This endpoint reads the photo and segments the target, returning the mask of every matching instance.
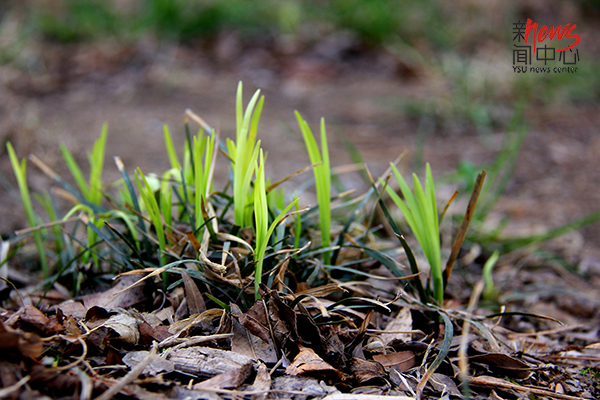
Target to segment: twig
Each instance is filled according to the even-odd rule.
[[[176,348],[180,348],[192,346],[196,344],[201,343],[208,341],[224,339],[234,336],[230,332],[225,334],[218,334],[207,336],[200,336],[189,339],[175,338],[177,337],[172,336],[164,340],[157,345],[161,349],[176,346]]]
[[[94,400],[110,400],[117,394],[127,385],[135,380],[151,362],[153,357],[157,354],[158,344],[157,342],[154,342],[150,351],[148,355],[126,375],[114,385],[107,390],[101,395]]]
[[[467,399],[469,398],[468,375],[468,363],[467,359],[468,341],[472,315],[484,287],[484,281],[480,280],[476,285],[472,293],[467,310],[467,318],[464,319],[463,329],[460,346],[458,351],[459,361],[459,365],[464,385],[464,392],[463,396]]]
[[[30,380],[31,376],[29,375],[19,380],[19,381],[12,385],[5,388],[0,389],[0,398],[5,398],[7,397],[24,385]]]
[[[579,400],[579,397],[558,393],[553,392],[548,390],[517,385],[499,378],[487,376],[481,376],[477,377],[469,377],[469,383],[478,386],[491,387],[495,389],[499,388],[512,390],[523,393],[544,396],[546,396],[550,398],[568,400]]]

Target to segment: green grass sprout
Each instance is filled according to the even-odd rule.
[[[436,201],[434,184],[429,163],[426,164],[425,191],[417,175],[413,173],[414,195],[394,164],[390,164],[399,186],[403,199],[390,187],[386,187],[387,192],[401,211],[422,249],[429,263],[431,270],[431,276],[433,284],[434,298],[438,304],[443,305],[444,286],[442,273],[441,254],[441,248],[439,234],[439,222]]]
[[[331,234],[330,230],[331,222],[331,176],[329,156],[325,126],[325,121],[321,118],[321,151],[320,151],[310,127],[296,110],[295,114],[303,136],[311,162],[314,166],[314,174],[316,185],[317,198],[319,209],[319,217],[321,233],[322,248],[329,248],[331,241]],[[331,264],[331,252],[327,251],[323,253],[323,260],[325,264]]]
[[[485,283],[485,288],[483,293],[483,297],[487,300],[494,300],[497,298],[498,294],[493,281],[492,275],[492,271],[499,257],[499,252],[495,251],[485,263],[483,269],[483,275]]]
[[[154,185],[151,185],[142,171],[138,168],[136,175],[136,181],[139,192],[145,208],[149,215],[156,232],[156,235],[158,240],[160,255],[160,265],[163,266],[167,264],[166,245],[166,239],[159,205],[154,195],[155,191]]]
[[[26,173],[26,158],[22,159],[20,163],[11,143],[7,142],[7,148],[13,170],[15,174],[21,195],[22,202],[29,225],[33,228],[38,226],[38,220],[32,205],[30,192],[27,184]],[[46,279],[50,273],[42,236],[40,230],[34,230],[33,233],[34,238],[40,259],[43,275]]]
[[[229,139],[227,141],[227,148],[229,157],[233,160],[233,186],[234,208],[234,218],[235,224],[243,228],[251,225],[252,211],[252,196],[250,190],[252,177],[254,174],[254,169],[260,146],[260,141],[256,141],[257,128],[264,101],[264,96],[259,98],[261,90],[257,90],[249,102],[245,112],[243,112],[242,96],[243,86],[241,82],[238,85],[236,105],[236,118],[237,130],[235,143]]]
[[[256,229],[255,262],[255,297],[260,299],[259,288],[261,282],[264,258],[269,240],[274,230],[285,217],[292,207],[297,206],[298,199],[293,200],[273,221],[269,227],[269,214],[266,189],[264,167],[264,157],[262,149],[260,149],[259,156],[259,163],[255,166],[257,173],[253,195],[254,195],[254,213]]]

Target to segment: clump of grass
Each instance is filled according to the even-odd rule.
[[[260,140],[256,142],[257,129],[261,112],[264,102],[264,96],[259,101],[260,90],[257,90],[251,99],[245,111],[243,111],[242,94],[242,82],[238,85],[236,105],[236,120],[237,124],[236,141],[227,140],[227,148],[229,157],[232,161],[233,177],[234,220],[237,225],[243,228],[249,226],[251,223],[252,210],[251,181],[255,171],[255,166],[260,146]]]
[[[444,286],[442,274],[441,253],[439,223],[434,183],[429,163],[426,164],[425,185],[426,189],[424,189],[417,175],[413,173],[414,195],[394,164],[391,165],[395,177],[400,186],[402,198],[390,187],[386,187],[388,193],[403,214],[408,224],[424,252],[430,266],[433,284],[434,298],[439,304],[443,304]]]
[[[50,194],[37,195],[52,223],[43,225],[34,213],[26,177],[26,160],[19,160],[9,142],[7,148],[19,186],[27,218],[38,249],[41,268],[49,284],[73,276],[73,291],[77,291],[84,276],[81,271],[92,257],[98,268],[90,270],[91,275],[139,268],[151,272],[147,277],[162,276],[167,290],[182,283],[182,279],[171,282],[172,274],[182,276],[182,264],[188,265],[185,273],[211,287],[210,299],[223,308],[233,302],[247,308],[258,298],[263,284],[281,289],[368,277],[369,265],[383,265],[399,278],[407,273],[390,252],[372,246],[376,234],[370,226],[372,217],[363,211],[375,197],[404,248],[410,267],[412,283],[408,288],[425,303],[434,302],[443,307],[445,287],[473,216],[485,174],[479,174],[473,186],[473,193],[444,269],[442,265],[440,242],[440,221],[447,208],[440,215],[430,165],[426,165],[424,185],[414,173],[412,190],[393,163],[390,168],[400,187],[400,195],[386,185],[386,191],[403,214],[430,266],[432,284],[424,288],[418,275],[423,270],[380,196],[379,188],[387,183],[384,179],[373,180],[364,168],[373,186],[366,194],[348,199],[341,207],[355,207],[346,220],[333,219],[331,213],[331,172],[325,124],[321,119],[319,145],[306,121],[296,114],[311,163],[317,192],[319,221],[315,223],[313,213],[300,211],[297,194],[287,197],[283,190],[276,187],[288,177],[273,183],[265,176],[266,158],[258,140],[258,123],[264,101],[257,90],[244,110],[240,83],[236,99],[236,139],[222,145],[216,133],[204,123],[196,136],[190,136],[187,122],[182,162],[173,145],[169,130],[165,128],[165,147],[171,166],[163,175],[153,176],[138,170],[130,176],[120,159],[115,160],[122,177],[117,194],[112,193],[101,179],[108,131],[104,128],[90,155],[90,175],[88,180],[65,146],[61,150],[75,182],[75,188],[34,157],[35,164],[62,186],[63,195],[74,203],[64,214],[54,207]],[[214,191],[213,174],[219,146],[231,165],[231,182],[221,191]],[[485,270],[489,295],[494,296],[490,272],[494,261],[493,256]],[[310,235],[315,229],[320,232],[321,248],[311,248]],[[338,223],[344,224],[335,246],[331,246],[331,232]],[[82,240],[82,233],[86,233],[87,241]]]

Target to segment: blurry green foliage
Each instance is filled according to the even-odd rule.
[[[452,42],[439,0],[332,0],[316,2],[307,0],[267,0],[259,1],[237,0],[131,0],[122,2],[93,0],[57,0],[46,4],[34,6],[32,2],[29,7],[39,31],[49,38],[64,43],[84,40],[105,35],[128,36],[133,34],[150,32],[166,38],[186,41],[216,34],[223,29],[236,29],[249,33],[272,31],[289,34],[297,33],[301,25],[326,30],[346,29],[368,43],[377,45],[386,42],[396,34],[409,43],[423,36],[433,45],[445,47]]]

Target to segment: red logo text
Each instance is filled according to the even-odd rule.
[[[563,36],[568,39],[575,39],[575,42],[568,47],[562,49],[558,49],[555,51],[566,51],[576,46],[581,41],[580,35],[576,34],[571,34],[571,31],[576,28],[576,24],[567,24],[561,29],[561,25],[548,29],[546,25],[543,25],[538,33],[538,24],[533,22],[531,19],[527,19],[527,20],[524,42],[528,43],[530,31],[532,33],[533,43],[533,51],[535,55],[537,41],[538,42],[543,42],[548,36],[552,40],[555,36],[559,39],[563,39]]]

